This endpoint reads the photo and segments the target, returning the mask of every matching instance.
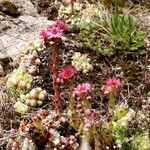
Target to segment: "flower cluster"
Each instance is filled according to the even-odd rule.
[[[106,86],[105,84],[102,88],[102,92],[103,90],[104,95],[109,95],[112,91],[116,90],[114,91],[118,91],[121,85],[120,79],[114,78],[109,78],[106,82]]]
[[[90,63],[91,59],[90,61],[90,57],[89,59],[86,54],[82,54],[79,52],[75,52],[73,56],[72,57],[72,65],[79,71],[81,71],[85,74],[92,70],[93,68],[93,67]]]
[[[40,37],[43,39],[49,41],[51,41],[55,39],[61,39],[61,38],[64,34],[64,32],[69,30],[69,28],[68,24],[67,24],[63,21],[56,21],[55,23],[47,27],[47,29],[43,30],[42,32],[41,30]]]
[[[74,94],[78,97],[80,97],[84,95],[86,95],[92,92],[93,89],[91,84],[87,83],[82,83],[84,84],[79,84],[74,90]]]

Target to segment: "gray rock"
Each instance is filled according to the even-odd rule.
[[[30,0],[14,0],[15,4],[17,4],[22,10],[23,15],[20,16],[16,18],[12,18],[11,16],[7,15],[2,12],[0,12],[0,53],[5,55],[9,57],[12,57],[15,61],[16,56],[20,53],[21,49],[25,46],[33,39],[34,39],[37,34],[44,28],[52,23],[52,21],[48,21],[47,18],[39,16],[36,11],[36,10]]]
[[[38,16],[37,10],[30,1],[31,0],[0,0],[0,3],[2,3],[7,1],[12,3],[16,6],[17,10],[15,11],[17,11],[23,15],[24,15]],[[7,8],[3,8],[1,9],[5,9]]]

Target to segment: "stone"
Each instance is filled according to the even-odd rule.
[[[3,1],[5,0],[1,1],[0,4],[0,10],[6,14],[7,14],[14,17],[18,17],[20,14],[20,12],[18,10],[19,7],[16,5],[14,5],[16,4],[8,0]]]
[[[35,16],[39,16],[37,12],[37,10],[30,1],[31,0],[0,0],[1,7],[3,6],[2,10],[5,9],[9,12],[11,13],[15,13],[19,14],[18,13],[22,15],[28,15]]]
[[[30,1],[31,0],[13,0],[14,4],[16,4],[18,7],[18,11],[21,12],[21,16],[19,16],[16,18],[13,17],[9,15],[7,15],[3,12],[0,12],[0,55],[7,55],[5,56],[10,57],[14,60],[18,57],[15,57],[20,54],[20,52],[31,40],[35,38],[35,36],[39,35],[39,32],[44,28],[52,23],[52,21],[48,21],[46,17],[43,17],[39,16],[36,9]]]

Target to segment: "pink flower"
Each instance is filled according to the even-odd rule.
[[[64,31],[68,31],[69,29],[69,25],[64,22],[64,21],[59,20],[57,21],[56,22],[55,26],[57,26],[60,30]]]
[[[47,33],[45,34],[47,34],[47,38],[48,40],[55,39],[60,39],[63,35],[62,29],[61,31],[60,28],[56,27],[57,26],[52,26],[52,27],[47,29]]]
[[[54,39],[59,39],[63,36],[64,32],[65,31],[69,30],[69,26],[63,21],[59,21],[61,20],[57,21],[52,25],[48,26],[47,29],[43,30],[40,32],[40,36],[42,39],[50,41]]]
[[[121,85],[120,79],[114,78],[109,78],[106,82],[106,86],[116,89],[118,89]]]
[[[75,68],[71,66],[65,66],[67,67],[63,67],[60,71],[59,75],[62,79],[66,80],[70,79],[74,77],[76,73],[77,72]]]
[[[76,94],[74,95],[81,96],[79,95],[90,93],[92,90],[92,88],[91,84],[87,83],[82,83],[84,84],[79,84],[75,89],[74,93]]]
[[[40,38],[44,40],[47,39],[47,32],[44,30],[43,29],[40,33]]]
[[[106,81],[106,85],[105,85],[101,88],[104,94],[104,95],[109,96],[109,95],[112,91],[113,90],[118,90],[120,88],[121,84],[120,79],[114,78],[110,78]]]

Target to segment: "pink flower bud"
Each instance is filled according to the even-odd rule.
[[[78,108],[82,108],[82,104],[79,103],[75,106]]]
[[[56,81],[57,83],[61,83],[61,79],[59,78],[57,78]]]
[[[85,98],[88,100],[91,100],[92,98],[93,97],[89,96]]]
[[[91,114],[91,109],[87,109],[86,108],[85,113],[87,116]]]
[[[89,123],[87,123],[83,126],[88,129],[90,129],[92,126],[92,124],[88,122]]]

